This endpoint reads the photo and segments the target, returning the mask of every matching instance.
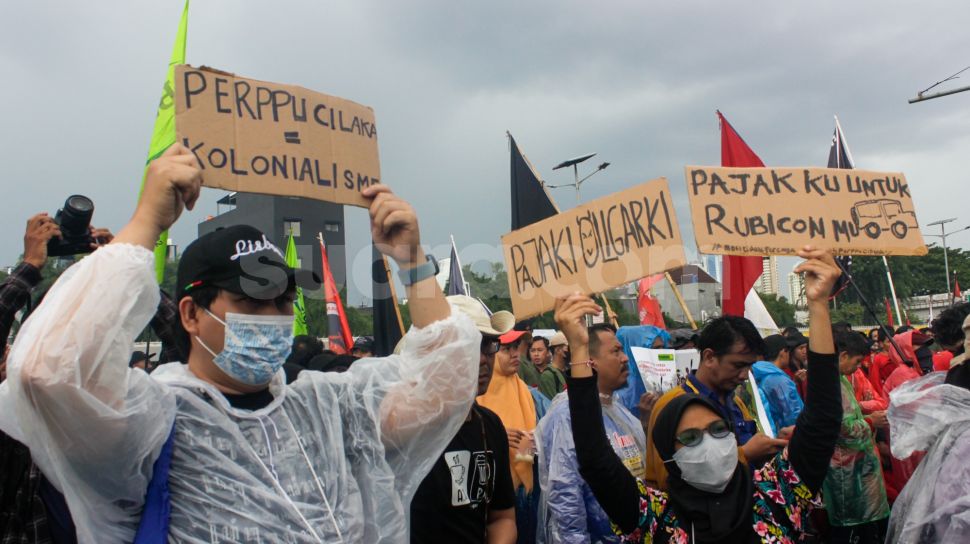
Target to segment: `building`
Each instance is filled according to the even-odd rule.
[[[288,234],[293,233],[301,268],[311,269],[323,278],[318,233],[322,233],[327,249],[330,267],[336,284],[340,287],[346,285],[346,254],[343,207],[339,204],[297,197],[266,195],[236,192],[228,194],[217,202],[218,215],[210,218],[198,225],[198,236],[232,225],[247,224],[260,229],[281,251],[285,251]]]
[[[754,287],[757,292],[764,294],[773,294],[777,296],[779,294],[778,285],[777,258],[774,256],[763,257],[763,273],[757,281]]]
[[[806,306],[807,302],[804,291],[804,280],[802,275],[792,272],[788,274],[789,295],[789,301],[797,308],[802,308]]]
[[[704,322],[721,315],[721,284],[700,266],[689,264],[682,267],[676,268],[669,271],[672,280],[677,287],[696,323],[701,327]],[[668,281],[660,281],[652,288],[651,292],[659,301],[662,311],[666,313],[672,318],[681,322],[688,322],[687,318]]]
[[[722,255],[709,255],[701,254],[701,266],[704,270],[706,272],[718,282],[722,282]]]

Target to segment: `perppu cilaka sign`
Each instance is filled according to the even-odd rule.
[[[850,169],[806,168],[727,168],[687,166],[685,172],[696,240],[700,253],[744,255],[795,255],[800,247],[809,244],[830,249],[839,254],[872,255],[923,255],[927,252],[917,220],[908,182],[902,173],[880,172]]]
[[[176,127],[177,140],[193,152],[202,166],[205,186],[235,191],[305,197],[358,206],[368,206],[360,193],[363,188],[380,182],[377,130],[373,111],[368,107],[346,100],[298,87],[243,78],[213,69],[180,65],[175,68]]]

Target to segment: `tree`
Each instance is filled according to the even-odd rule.
[[[854,326],[863,325],[875,325],[873,320],[862,304],[856,303],[839,303],[830,313],[832,323],[837,323],[842,321],[847,322]],[[874,309],[877,311],[882,306],[878,306]]]
[[[797,324],[795,318],[795,308],[784,296],[780,297],[776,294],[758,293],[768,312],[776,324],[780,328]]]
[[[947,292],[943,248],[931,244],[927,255],[910,257],[896,256],[887,257],[897,297],[902,300],[913,296]],[[871,257],[855,256],[852,261],[851,275],[856,284],[873,306],[878,306],[885,299],[891,297],[885,266],[881,257]],[[948,248],[947,253],[951,278],[955,274],[957,278],[963,278],[970,285],[970,252],[957,248]],[[839,305],[846,303],[861,303],[855,290],[849,287],[838,298]]]

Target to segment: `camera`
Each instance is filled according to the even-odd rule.
[[[90,232],[90,222],[95,208],[92,200],[82,195],[73,195],[68,197],[62,209],[58,210],[53,221],[60,227],[61,237],[52,237],[48,243],[48,255],[52,257],[89,253],[93,251],[91,246],[95,241]]]

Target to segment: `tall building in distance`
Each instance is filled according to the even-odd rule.
[[[722,282],[722,256],[718,255],[710,255],[700,254],[701,262],[701,268],[710,276],[718,282]]]
[[[792,272],[788,274],[789,293],[790,293],[789,301],[797,308],[801,308],[805,307],[807,303],[804,291],[804,280],[802,275]]]
[[[300,268],[314,270],[322,279],[320,248],[317,236],[322,233],[326,245],[329,262],[335,282],[339,288],[346,284],[346,255],[344,225],[344,211],[342,205],[311,199],[297,197],[265,195],[239,192],[227,194],[217,202],[219,214],[206,220],[198,225],[198,236],[232,225],[244,224],[259,228],[281,251],[285,251],[288,234],[292,231],[297,249]]]
[[[767,256],[763,258],[763,270],[762,274],[756,283],[754,287],[757,292],[764,294],[773,294],[777,296],[779,294],[778,285],[777,258],[774,256]]]

